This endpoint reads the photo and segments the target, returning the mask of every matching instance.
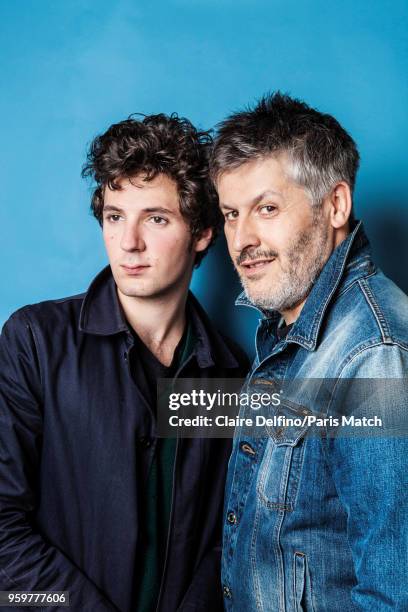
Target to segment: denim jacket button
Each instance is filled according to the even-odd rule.
[[[231,511],[227,513],[227,521],[231,524],[236,524],[237,522],[237,517],[235,513]]]
[[[240,446],[241,449],[245,454],[253,456],[256,454],[255,450],[253,449],[251,445],[246,442],[242,442]]]
[[[232,596],[232,595],[231,591],[229,587],[225,585],[223,585],[223,593],[225,597],[230,599]]]

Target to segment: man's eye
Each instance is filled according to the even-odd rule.
[[[273,205],[264,205],[259,209],[262,215],[270,215],[276,212],[277,211],[277,207]]]
[[[159,216],[152,216],[154,217],[150,217],[149,222],[150,220],[153,224],[160,225],[166,225],[168,222],[168,220],[163,217]]]
[[[235,220],[238,216],[238,212],[236,211],[230,211],[225,214],[225,218],[227,221],[231,221]]]
[[[117,214],[110,214],[105,218],[110,222],[115,223],[119,221],[121,217]]]

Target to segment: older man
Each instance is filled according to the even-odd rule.
[[[277,93],[262,99],[255,108],[234,114],[220,124],[210,168],[219,196],[229,251],[245,289],[238,303],[258,306],[263,315],[256,336],[257,353],[247,385],[250,390],[279,388],[290,381],[299,383],[273,414],[278,417],[258,438],[238,428],[227,479],[223,563],[224,602],[227,610],[276,612],[305,610],[314,612],[408,610],[408,568],[407,439],[388,435],[395,419],[406,423],[407,395],[395,379],[406,380],[408,361],[408,298],[374,265],[362,225],[353,221],[352,198],[359,157],[354,141],[333,117],[314,110],[298,100]],[[357,436],[341,430],[344,415],[348,416],[368,416],[368,423],[383,423],[383,436],[367,429]],[[321,429],[313,435],[304,417],[319,414]],[[376,392],[364,396],[363,380],[377,378]],[[357,401],[359,394],[370,401]]]

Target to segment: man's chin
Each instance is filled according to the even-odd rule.
[[[151,292],[153,293],[152,289],[145,286],[139,285],[138,287],[136,283],[127,284],[129,283],[116,283],[120,294],[127,297],[136,297],[134,298],[143,297],[149,297]]]
[[[268,292],[263,285],[256,287],[256,282],[260,278],[251,277],[251,279],[248,279],[241,276],[241,284],[247,298],[254,306],[263,307],[258,304],[262,304],[265,300],[270,298],[266,296]],[[258,284],[261,285],[261,283]]]
[[[172,290],[173,292],[175,287],[167,285],[161,286],[144,283],[145,284],[140,283],[138,287],[133,284],[125,284],[121,283],[118,287],[119,293],[126,297],[131,298],[145,299],[146,300],[161,299],[172,294]]]
[[[251,302],[251,304],[258,308],[263,309],[265,309],[265,297],[262,293],[255,292],[249,288],[247,284],[243,284],[243,288],[245,293],[246,298]]]
[[[247,298],[253,305],[261,310],[282,313],[296,309],[301,304],[306,300],[310,292],[310,288],[305,294],[279,296],[266,295],[266,291],[265,293],[251,291],[248,287],[244,286],[244,290]]]

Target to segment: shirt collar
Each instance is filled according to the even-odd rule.
[[[79,327],[80,331],[95,335],[107,336],[130,331],[118,298],[116,285],[109,266],[107,266],[94,279],[85,295],[80,312]],[[219,332],[213,326],[204,310],[191,292],[188,293],[187,310],[191,319],[197,339],[195,354],[200,368],[210,367],[216,364],[228,368],[236,368],[239,364]]]
[[[215,364],[220,365],[226,368],[238,368],[239,364],[236,358],[226,343],[223,337],[213,325],[209,319],[208,316],[193,294],[189,292],[187,306],[197,338],[196,353],[197,360],[200,367],[210,367]]]
[[[372,265],[369,255],[369,243],[364,231],[361,221],[356,224],[353,230],[341,244],[335,249],[323,268],[306,301],[300,314],[287,335],[286,342],[296,343],[309,350],[315,350],[319,333],[325,313],[336,291],[341,283],[342,289],[356,278],[352,271],[359,267],[358,275],[364,274],[360,264],[364,259],[368,265]],[[282,315],[274,311],[270,312],[259,310],[267,318],[270,329],[276,330]],[[240,305],[254,306],[243,292],[238,297],[235,304]]]
[[[79,325],[80,331],[91,334],[106,336],[128,331],[128,326],[117,296],[116,285],[112,275],[110,266],[106,266],[94,279],[86,292],[82,305],[80,314]]]

